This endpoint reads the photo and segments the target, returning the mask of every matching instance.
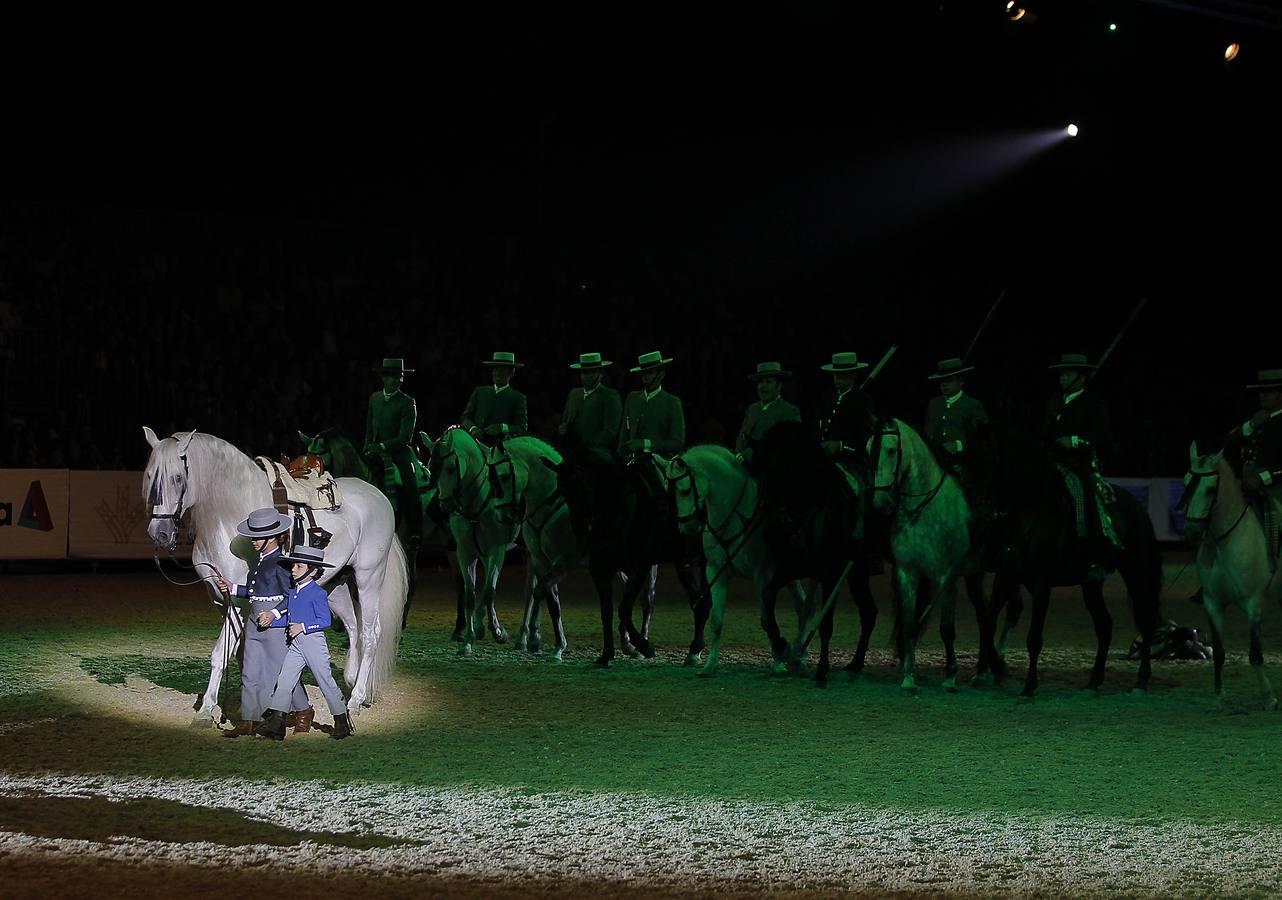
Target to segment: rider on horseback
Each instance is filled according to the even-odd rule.
[[[1279,530],[1278,505],[1282,500],[1282,369],[1260,370],[1258,383],[1246,386],[1248,390],[1258,390],[1260,408],[1251,419],[1230,433],[1224,448],[1226,458],[1242,475],[1243,488],[1259,515],[1268,543],[1270,561],[1276,565],[1279,548]]]
[[[569,391],[558,432],[561,436],[572,435],[584,448],[599,448],[613,453],[617,444],[622,412],[622,402],[618,392],[603,383],[604,370],[613,364],[608,360],[603,360],[600,353],[580,354],[579,362],[570,365],[571,370],[579,371],[581,386]]]
[[[1113,489],[1102,477],[1098,453],[1109,451],[1112,442],[1107,409],[1103,400],[1085,389],[1089,373],[1099,367],[1088,362],[1084,354],[1064,353],[1059,362],[1049,366],[1050,371],[1059,371],[1060,394],[1048,404],[1043,430],[1052,461],[1056,464],[1075,506],[1078,537],[1085,541],[1089,561],[1089,577],[1093,580],[1102,579],[1116,549],[1121,546],[1108,508],[1114,501]]]
[[[747,377],[755,383],[758,400],[747,408],[742,424],[736,439],[735,450],[737,457],[751,469],[755,449],[766,433],[774,426],[784,421],[801,422],[800,409],[781,396],[782,380],[792,375],[777,362],[762,362],[757,365],[756,372]]]
[[[950,470],[963,487],[972,509],[980,520],[990,520],[995,517],[992,495],[992,485],[994,456],[987,412],[982,402],[965,392],[963,376],[975,370],[973,366],[965,366],[961,359],[953,358],[939,362],[936,371],[926,377],[939,385],[939,395],[929,400],[924,425],[924,435],[941,465]]]
[[[404,368],[404,359],[384,358],[382,368],[374,370],[382,375],[383,388],[373,393],[369,399],[363,455],[371,470],[374,484],[383,485],[384,459],[389,459],[399,474],[400,484],[397,490],[397,513],[406,521],[412,544],[422,532],[422,514],[414,467],[414,452],[410,445],[415,434],[416,408],[414,400],[400,390],[405,376],[416,370]],[[409,560],[416,559],[417,546],[405,548]]]

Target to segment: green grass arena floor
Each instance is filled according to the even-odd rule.
[[[773,676],[747,582],[736,582],[727,614],[722,672],[708,680],[681,666],[690,630],[689,611],[670,571],[663,571],[652,633],[660,652],[654,661],[620,659],[606,672],[591,666],[600,648],[599,613],[589,583],[578,573],[562,588],[570,647],[562,663],[484,641],[469,660],[448,639],[454,616],[449,575],[424,569],[392,686],[378,704],[360,713],[354,738],[338,743],[317,732],[278,744],[189,727],[194,695],[204,687],[219,614],[198,589],[170,587],[156,575],[6,576],[0,589],[0,895],[14,896],[214,896],[230,888],[289,889],[309,874],[308,889],[361,890],[372,896],[699,896],[728,895],[1266,896],[1282,894],[1282,715],[1259,706],[1242,614],[1230,614],[1227,711],[1212,713],[1211,663],[1157,661],[1150,693],[1131,696],[1136,664],[1121,659],[1134,634],[1119,581],[1107,583],[1116,630],[1105,687],[1098,695],[1081,692],[1095,644],[1078,591],[1056,591],[1049,615],[1041,694],[1031,704],[1016,701],[1026,662],[1023,622],[1008,653],[1012,674],[1002,687],[945,693],[936,621],[920,647],[921,694],[904,696],[891,662],[886,578],[873,584],[882,607],[866,676],[854,682],[838,671],[824,690],[801,678]],[[1184,599],[1196,587],[1191,570],[1165,592],[1163,617],[1203,627],[1204,614]],[[834,663],[843,666],[856,640],[858,616],[844,595],[838,610]],[[1282,683],[1282,614],[1270,607],[1263,629],[1267,663]],[[508,570],[500,583],[500,616],[508,628],[517,627],[521,570]],[[973,667],[976,641],[972,609],[963,598],[958,613],[964,683]],[[1167,578],[1174,581],[1188,555],[1169,554]],[[779,609],[785,634],[796,630],[790,607]],[[319,722],[331,719],[313,686]],[[330,635],[333,656],[341,661],[341,636]]]

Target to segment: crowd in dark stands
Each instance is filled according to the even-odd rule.
[[[934,389],[924,378],[938,359],[962,353],[990,300],[975,290],[972,304],[932,305],[935,295],[959,291],[943,276],[919,269],[897,279],[894,296],[885,302],[855,299],[836,306],[831,297],[753,295],[732,257],[665,259],[585,269],[558,247],[508,239],[470,250],[419,235],[307,223],[243,220],[175,213],[47,210],[7,215],[0,223],[0,467],[142,468],[147,456],[143,424],[163,435],[192,427],[223,437],[250,454],[299,454],[298,434],[335,426],[360,441],[368,395],[380,385],[373,369],[383,357],[401,357],[415,370],[404,388],[417,402],[420,429],[434,436],[458,419],[472,387],[489,379],[480,362],[496,350],[511,350],[526,364],[514,382],[529,398],[532,432],[552,437],[568,391],[578,380],[567,367],[581,352],[600,351],[615,362],[609,380],[623,391],[637,386],[627,371],[639,353],[657,349],[675,358],[665,386],[684,401],[689,442],[732,443],[744,408],[755,397],[746,375],[759,360],[778,359],[797,373],[785,391],[812,417],[829,382],[817,367],[841,349],[875,360],[893,340],[904,345],[875,384],[874,396],[889,411],[916,423]],[[1172,475],[1184,470],[1189,395],[1170,396],[1146,354],[1120,354],[1099,389],[1112,400],[1118,451],[1107,464],[1112,475]],[[1068,347],[1055,329],[1019,336],[1019,321],[986,332],[970,387],[993,411],[1034,429],[1055,382],[1044,367]],[[1249,397],[1226,407],[1215,429],[1250,411]]]

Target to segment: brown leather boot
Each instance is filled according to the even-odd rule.
[[[305,709],[292,714],[294,716],[293,729],[294,734],[308,733],[311,729],[315,713],[314,707],[310,706]]]
[[[227,738],[235,738],[241,736],[254,736],[254,730],[259,723],[257,720],[241,720],[234,729],[223,732],[223,736]]]

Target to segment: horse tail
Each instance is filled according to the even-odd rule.
[[[373,701],[390,679],[399,647],[401,637],[404,605],[407,601],[409,578],[407,557],[400,540],[393,534],[389,547],[383,584],[378,600],[378,618],[380,634],[369,671],[369,701]]]

